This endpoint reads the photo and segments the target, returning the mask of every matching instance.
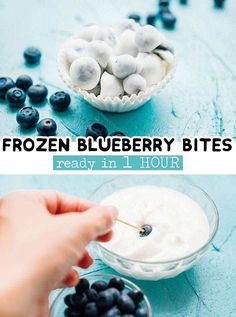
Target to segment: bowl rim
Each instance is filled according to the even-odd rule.
[[[133,103],[137,102],[141,98],[149,98],[149,95],[153,95],[159,92],[163,88],[165,87],[168,82],[172,79],[176,71],[177,67],[177,57],[176,52],[171,53],[173,56],[174,60],[173,64],[168,64],[169,66],[167,71],[165,75],[160,82],[149,87],[147,87],[145,91],[142,91],[137,94],[133,94],[129,96],[127,95],[122,96],[122,98],[117,97],[108,97],[110,96],[103,97],[100,95],[96,96],[95,94],[85,90],[81,89],[77,86],[72,83],[68,74],[68,71],[65,71],[65,47],[68,42],[74,39],[78,39],[78,34],[75,33],[69,37],[64,41],[59,49],[57,57],[57,68],[60,76],[66,85],[71,89],[77,94],[85,98],[93,98],[93,102],[110,102],[115,103],[120,102],[118,103],[124,104],[128,102]]]
[[[133,282],[129,280],[125,277],[107,273],[96,273],[90,272],[92,273],[87,273],[83,275],[80,275],[80,278],[85,278],[96,277],[100,278],[104,277],[111,278],[118,277],[122,279],[127,285],[142,292],[144,296],[144,299],[145,307],[147,307],[149,317],[153,317],[152,309],[151,304],[147,296],[139,286]],[[72,287],[67,288],[69,287],[62,289],[56,296],[52,302],[49,312],[50,312],[50,317],[52,317],[51,314],[55,308],[56,304],[59,299],[63,294],[66,290],[74,288]]]
[[[211,244],[215,237],[219,227],[219,214],[218,209],[215,203],[208,193],[199,186],[192,182],[184,178],[184,182],[202,194],[211,204],[214,216],[214,226],[212,232],[209,236],[208,240],[199,248],[193,252],[182,257],[170,260],[160,261],[147,261],[130,259],[126,257],[120,255],[114,252],[109,250],[105,247],[99,242],[95,241],[93,242],[96,246],[109,254],[113,256],[129,263],[133,263],[147,265],[158,265],[173,264],[182,261],[186,260],[198,254],[209,247],[208,246]],[[119,178],[123,178],[126,176],[130,177],[138,175],[124,175],[122,176],[115,177],[108,181],[97,187],[96,190],[91,193],[90,197],[100,190],[102,186],[110,183]],[[178,176],[168,175],[152,175],[154,176],[174,179],[178,179]],[[139,175],[141,176],[148,177],[148,175]],[[180,181],[183,182],[183,179]]]

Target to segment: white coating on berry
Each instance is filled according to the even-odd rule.
[[[95,59],[100,65],[102,68],[106,68],[108,63],[108,61],[112,53],[112,49],[106,42],[98,40],[94,40],[87,45],[85,52],[86,55],[91,57]]]
[[[72,63],[72,64],[69,71],[72,82],[81,89],[90,90],[96,87],[99,82],[101,74],[101,69],[99,65],[93,58],[89,57],[81,57],[77,59]]]
[[[117,43],[115,47],[115,55],[119,55],[128,54],[134,57],[136,57],[138,53],[138,48],[135,41],[135,36],[137,34],[133,31],[129,29],[127,29],[122,33],[118,39]]]
[[[130,55],[126,54],[124,55],[116,56],[112,61],[112,71],[115,76],[120,79],[123,79],[132,74],[136,72],[137,68],[137,62],[135,58]]]
[[[164,40],[165,39],[163,35],[154,27],[150,25],[146,25],[137,29],[135,37],[135,41],[138,48],[140,52],[150,52],[152,51],[160,45]]]
[[[92,41],[95,33],[99,28],[99,26],[95,25],[84,26],[77,34],[77,37],[81,39],[83,39],[89,42]]]
[[[82,39],[73,39],[69,41],[68,41],[65,46],[65,50],[66,58],[70,65],[75,59],[84,55],[84,51],[86,47],[88,44],[88,42]]]
[[[106,72],[104,72],[101,78],[101,83],[100,81],[101,87],[100,95],[103,97],[110,97],[112,98],[117,97],[121,97],[124,95],[124,91],[123,86],[121,81],[114,76]]]
[[[137,57],[138,68],[137,69],[138,73],[143,77],[144,77],[147,83],[147,87],[152,85],[157,84],[162,80],[166,73],[165,63],[156,55],[151,53],[139,53]]]
[[[106,42],[109,46],[113,47],[115,46],[117,41],[115,33],[112,27],[106,26],[100,26],[95,32],[93,36],[93,40],[100,40]]]
[[[135,94],[137,94],[142,91],[145,91],[146,87],[146,81],[141,75],[137,74],[133,74],[124,79],[123,84],[124,89],[126,93],[130,95]]]

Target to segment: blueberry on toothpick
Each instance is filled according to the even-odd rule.
[[[139,234],[140,237],[145,237],[149,235],[152,231],[152,226],[150,225],[145,225],[147,224],[143,225],[141,228],[144,230],[142,231],[140,231]]]

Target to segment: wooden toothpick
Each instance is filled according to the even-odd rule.
[[[136,226],[125,221],[120,219],[117,219],[118,222],[122,223],[131,227],[139,231],[139,232],[143,232],[146,231],[142,228],[138,226]]]

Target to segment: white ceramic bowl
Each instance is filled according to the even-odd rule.
[[[64,311],[66,308],[64,301],[65,296],[69,294],[73,294],[74,292],[74,288],[66,288],[59,293],[53,302],[51,307],[50,310],[50,317],[64,317]],[[82,277],[86,277],[89,280],[90,284],[98,280],[102,280],[108,282],[111,278],[118,277],[110,274],[87,274]],[[146,295],[144,295],[144,300],[142,304],[142,306],[146,308],[148,313],[148,317],[153,317],[151,306],[149,301]],[[126,287],[131,290],[138,290],[142,291],[137,285],[126,279],[122,278]]]
[[[59,74],[66,85],[71,89],[78,95],[87,101],[89,104],[102,111],[115,112],[126,112],[137,109],[143,105],[155,95],[161,91],[173,77],[176,67],[176,58],[174,59],[174,63],[169,66],[166,74],[162,81],[157,84],[152,86],[148,88],[143,92],[141,92],[137,95],[134,94],[130,96],[124,96],[121,98],[117,97],[113,98],[109,97],[96,96],[92,93],[88,93],[87,91],[81,89],[73,84],[69,75],[69,65],[66,58],[65,49],[65,44],[73,39],[79,38],[75,35],[67,40],[62,46],[59,51],[58,56],[57,62]]]
[[[179,274],[193,267],[206,252],[209,249],[217,231],[219,222],[219,217],[217,209],[214,203],[207,193],[200,188],[181,177],[167,176],[120,176],[122,177],[117,177],[110,181],[105,183],[96,190],[89,198],[96,202],[100,202],[104,198],[117,190],[133,186],[148,185],[167,187],[178,191],[187,195],[199,204],[207,216],[210,231],[208,241],[200,248],[196,251],[184,257],[175,259],[170,261],[159,261],[149,262],[144,259],[141,261],[132,260],[121,256],[105,248],[105,245],[95,242],[94,247],[99,257],[108,265],[120,273],[137,279],[150,280],[157,280],[175,277]]]

